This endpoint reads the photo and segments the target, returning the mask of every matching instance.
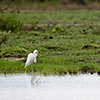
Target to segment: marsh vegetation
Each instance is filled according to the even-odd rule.
[[[45,11],[37,12],[34,11],[32,12],[23,11],[19,13],[16,13],[16,12],[12,14],[7,12],[8,13],[1,13],[0,16],[0,58],[11,57],[19,58],[24,57],[25,59],[20,61],[11,61],[0,59],[0,73],[24,73],[25,71],[29,73],[34,71],[35,72],[40,74],[49,75],[53,74],[53,75],[57,74],[58,75],[64,75],[68,73],[72,74],[76,74],[79,72],[85,73],[89,73],[93,74],[94,72],[98,72],[99,75],[100,73],[100,32],[99,25],[95,25],[100,21],[100,11],[94,10],[96,11],[89,10],[69,11],[61,10],[63,11],[59,11],[43,12]],[[37,57],[37,62],[35,65],[34,63],[26,69],[24,68],[26,59],[26,58],[29,53],[34,51],[34,49],[37,49],[41,54],[42,55]],[[68,24],[73,23],[73,25],[63,26],[59,26],[59,24],[66,24],[67,22]],[[74,26],[75,23],[80,24],[78,23],[82,23],[85,25],[79,26]],[[40,26],[36,24],[48,24],[45,26]],[[49,25],[52,24],[52,26]]]

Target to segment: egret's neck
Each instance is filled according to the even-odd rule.
[[[37,57],[37,53],[33,53],[36,57]]]

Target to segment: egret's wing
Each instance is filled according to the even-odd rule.
[[[30,53],[27,58],[27,59],[25,67],[31,65],[33,63],[34,59],[34,54]]]

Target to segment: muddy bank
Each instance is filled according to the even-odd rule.
[[[6,57],[4,58],[0,58],[2,59],[11,61],[15,61],[24,60],[24,58],[18,58],[10,57]]]

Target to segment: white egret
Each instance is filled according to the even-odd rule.
[[[40,53],[36,50],[33,51],[35,52],[28,54],[27,60],[25,66],[26,67],[32,64],[33,62],[36,63],[36,58],[38,53],[40,56]]]

